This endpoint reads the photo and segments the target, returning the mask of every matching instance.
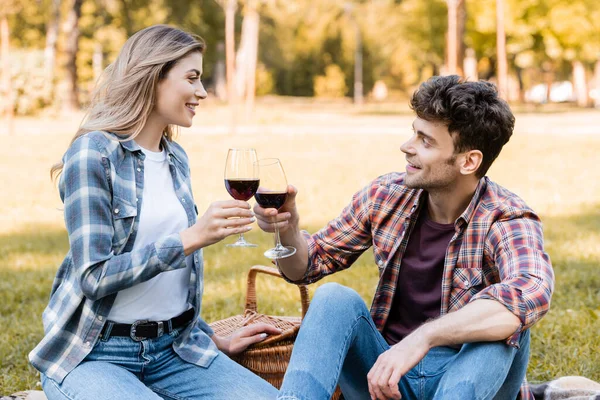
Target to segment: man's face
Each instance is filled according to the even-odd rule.
[[[453,187],[461,175],[454,151],[454,145],[452,137],[449,133],[447,126],[441,123],[427,121],[417,117],[413,123],[413,134],[410,139],[401,146],[401,151],[405,153],[407,162],[406,170],[405,185],[411,188],[428,190],[445,190]]]

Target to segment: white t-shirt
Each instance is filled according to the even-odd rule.
[[[153,152],[142,148],[145,155],[144,168],[144,184],[142,204],[139,219],[138,229],[133,248],[135,250],[146,246],[167,235],[180,232],[188,227],[186,212],[176,196],[167,158],[166,152]],[[108,319],[120,323],[130,323],[144,319],[152,321],[167,320],[180,314],[192,306],[188,302],[188,288],[193,260],[191,255],[186,258],[187,267],[171,271],[163,272],[151,279],[119,292],[111,309]]]

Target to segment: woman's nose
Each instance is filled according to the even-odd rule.
[[[200,99],[204,99],[207,97],[207,93],[203,85],[201,83],[199,87],[200,88],[197,88],[194,94],[197,97]]]

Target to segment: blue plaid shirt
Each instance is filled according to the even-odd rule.
[[[59,269],[52,288],[50,301],[43,314],[45,334],[42,340],[29,354],[31,364],[48,377],[59,382],[89,354],[99,337],[118,292],[155,277],[160,273],[186,267],[184,251],[179,234],[171,234],[139,250],[132,251],[139,222],[139,216],[143,199],[144,155],[139,146],[132,140],[119,142],[116,135],[97,131],[85,134],[74,142],[63,157],[64,167],[59,186],[69,238],[70,250]],[[193,264],[188,291],[188,302],[194,306],[195,314],[193,322],[174,342],[174,349],[183,360],[207,368],[218,354],[218,350],[211,338],[213,330],[199,317],[203,290],[203,259],[201,250],[193,254]],[[175,191],[187,215],[189,227],[195,223],[197,216],[191,189],[187,156],[180,146],[163,138],[162,145],[166,151]]]

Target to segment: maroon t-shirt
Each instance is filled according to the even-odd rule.
[[[426,321],[440,316],[441,300],[441,286],[445,255],[449,243],[455,231],[454,224],[441,224],[431,221],[428,216],[427,205],[424,205],[419,213],[419,216],[411,234],[401,263],[396,290],[392,306],[383,334],[387,342],[392,345],[398,342]]]

